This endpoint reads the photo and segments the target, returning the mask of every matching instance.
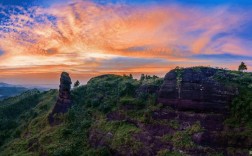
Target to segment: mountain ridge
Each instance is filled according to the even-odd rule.
[[[252,123],[251,118],[252,92],[250,86],[252,82],[251,73],[246,73],[206,67],[194,67],[190,68],[177,68],[171,71],[163,78],[145,75],[141,80],[136,80],[130,76],[104,75],[92,78],[87,84],[71,89],[71,97],[73,104],[66,113],[57,113],[53,115],[59,124],[49,125],[48,117],[56,105],[57,99],[60,94],[56,89],[43,92],[35,92],[25,98],[18,98],[12,103],[7,104],[4,108],[0,108],[0,155],[54,155],[136,155],[155,155],[159,156],[174,155],[216,155],[233,156],[240,155],[244,156],[249,155],[249,151],[252,147]],[[229,87],[231,87],[232,99],[227,98]],[[169,99],[167,104],[162,98]],[[13,112],[16,116],[10,116]],[[207,106],[212,106],[209,110]],[[202,87],[206,89],[201,91]]]
[[[49,90],[49,88],[34,86],[29,86],[17,85],[1,82],[0,83],[0,100],[7,99],[5,98],[13,97],[19,95],[24,92],[29,90],[36,89],[40,90],[41,91],[45,91]]]

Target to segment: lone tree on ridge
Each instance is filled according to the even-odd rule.
[[[244,72],[242,71],[247,70],[247,67],[244,62],[240,62],[242,63],[240,64],[238,70]]]

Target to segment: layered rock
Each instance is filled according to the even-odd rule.
[[[163,85],[161,87],[158,98],[158,102],[166,106],[173,108],[173,110],[167,109],[161,110],[153,113],[153,119],[158,120],[176,120],[179,124],[180,130],[186,129],[189,126],[198,122],[203,129],[202,131],[192,134],[191,138],[195,144],[205,147],[209,147],[214,149],[225,155],[237,155],[237,150],[234,150],[234,154],[228,153],[228,148],[236,148],[242,151],[242,155],[247,155],[248,153],[247,149],[252,147],[252,139],[244,137],[241,133],[232,128],[229,128],[225,126],[224,122],[230,111],[230,105],[233,99],[238,93],[238,89],[234,87],[226,85],[216,80],[215,76],[218,75],[221,70],[212,68],[198,68],[175,69],[166,74]],[[199,152],[199,148],[187,150],[188,155],[193,155]],[[223,71],[227,80],[231,76]],[[205,155],[204,151],[203,153],[198,155]]]
[[[166,74],[163,85],[160,88],[158,101],[163,104],[167,105],[179,110],[190,110],[200,112],[227,112],[229,108],[229,104],[231,103],[232,99],[237,92],[237,89],[223,84],[218,82],[214,79],[214,75],[218,72],[218,69],[210,68],[202,68],[199,70],[192,68],[187,68],[185,69],[177,69],[173,70]]]
[[[54,124],[55,122],[54,114],[66,113],[72,104],[71,95],[71,83],[72,85],[71,79],[68,73],[64,72],[62,72],[60,80],[59,91],[59,95],[56,103],[50,115],[49,116],[49,122],[50,124]]]

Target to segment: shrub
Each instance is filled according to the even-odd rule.
[[[193,147],[194,145],[193,141],[192,141],[191,137],[188,133],[181,131],[179,131],[175,133],[172,138],[172,141],[175,147],[184,148],[188,149],[189,148]]]
[[[163,149],[163,150],[158,151],[157,156],[184,156],[182,154],[177,152],[169,151],[167,149]]]
[[[123,105],[133,105],[137,106],[142,107],[144,106],[144,102],[141,100],[137,98],[129,97],[124,97],[120,99],[120,103]]]

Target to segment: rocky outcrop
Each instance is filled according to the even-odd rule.
[[[152,156],[161,154],[165,151],[168,151],[167,155],[178,155],[201,156],[210,155],[239,156],[248,156],[249,151],[252,147],[252,138],[246,134],[251,134],[251,130],[243,129],[242,125],[237,129],[224,122],[229,118],[230,106],[234,97],[238,94],[238,89],[232,85],[228,85],[218,79],[218,77],[224,77],[226,81],[232,76],[228,71],[205,67],[199,68],[195,68],[175,69],[166,74],[164,81],[161,87],[152,85],[143,85],[138,88],[136,92],[137,94],[136,98],[142,98],[141,94],[146,95],[154,94],[158,95],[157,103],[153,106],[147,108],[141,115],[141,111],[132,113],[138,109],[135,107],[123,107],[107,114],[107,122],[117,122],[121,124],[130,125],[135,127],[140,130],[131,134],[131,138],[140,145],[134,149],[130,141],[124,148],[127,154],[123,153],[121,149],[115,148],[111,145],[117,134],[111,129],[107,131],[102,127],[91,128],[89,141],[94,148],[107,147],[114,153],[111,155],[147,155]]]
[[[49,122],[52,126],[52,124],[57,124],[57,122],[54,117],[55,114],[66,113],[72,104],[71,97],[71,83],[72,85],[71,79],[68,73],[64,72],[62,72],[60,80],[59,93],[59,95],[56,103],[52,111],[49,116]]]
[[[167,105],[178,110],[189,110],[197,112],[227,112],[229,108],[229,104],[231,103],[232,99],[237,92],[237,89],[223,84],[218,82],[214,79],[214,75],[218,72],[218,69],[210,68],[205,67],[199,70],[192,68],[181,69],[177,69],[173,70],[166,74],[163,85],[160,88],[158,101],[163,104]]]
[[[152,116],[154,120],[176,120],[179,124],[179,131],[182,131],[191,125],[199,123],[201,128],[203,128],[201,132],[193,133],[191,136],[192,141],[197,145],[211,148],[225,155],[237,155],[237,150],[234,150],[234,154],[228,153],[228,148],[243,150],[242,155],[247,155],[248,153],[247,149],[252,147],[252,143],[250,138],[245,137],[239,132],[234,129],[226,127],[224,122],[230,111],[230,105],[233,99],[238,93],[238,89],[227,85],[218,81],[215,76],[219,74],[224,74],[227,80],[230,76],[222,70],[211,68],[203,67],[197,68],[175,69],[166,74],[163,85],[161,87],[158,97],[158,102],[173,109],[165,109],[154,112]],[[200,153],[199,148],[191,149],[193,148],[187,150],[187,154],[192,155],[197,155],[198,151]],[[204,152],[198,155],[206,155]]]

